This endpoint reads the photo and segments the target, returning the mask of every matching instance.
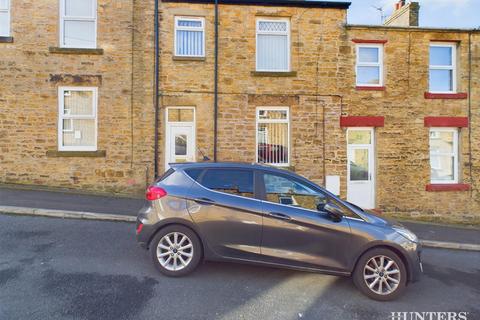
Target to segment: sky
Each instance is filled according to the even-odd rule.
[[[417,0],[420,5],[420,27],[464,28],[480,28],[480,0]],[[348,11],[348,23],[353,24],[380,24],[381,21],[380,14],[374,7],[381,7],[384,11],[384,15],[390,16],[394,8],[394,3],[399,2],[396,0],[350,0],[351,5]]]

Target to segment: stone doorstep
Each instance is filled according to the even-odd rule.
[[[136,216],[130,216],[98,213],[74,211],[44,209],[8,206],[0,206],[0,213],[7,214],[29,215],[36,216],[52,217],[68,219],[76,219],[95,220],[106,221],[129,222],[136,222]],[[480,245],[475,244],[461,243],[448,242],[424,240],[420,240],[421,245],[424,247],[473,251],[480,251]]]

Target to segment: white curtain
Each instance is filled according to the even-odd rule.
[[[177,50],[176,55],[191,56],[204,56],[203,47],[203,31],[197,31],[177,30]]]

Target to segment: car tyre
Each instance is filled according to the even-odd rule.
[[[156,268],[163,274],[170,277],[178,277],[186,275],[194,271],[199,264],[203,256],[201,242],[195,232],[188,228],[180,225],[170,225],[158,231],[152,241],[149,249],[152,260]]]
[[[376,248],[366,252],[362,255],[357,263],[353,276],[353,282],[360,291],[371,299],[382,301],[388,301],[393,300],[401,296],[404,292],[407,282],[407,273],[405,265],[401,258],[394,252],[385,248]]]

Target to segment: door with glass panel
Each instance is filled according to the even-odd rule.
[[[375,188],[374,183],[375,179],[374,164],[374,132],[372,128],[356,128],[347,130],[347,157],[348,161],[347,166],[347,200],[352,203],[366,209],[371,209],[375,207]]]
[[[195,109],[188,107],[171,107],[173,108],[167,108],[166,141],[166,169],[169,169],[169,163],[189,162],[195,162]]]

